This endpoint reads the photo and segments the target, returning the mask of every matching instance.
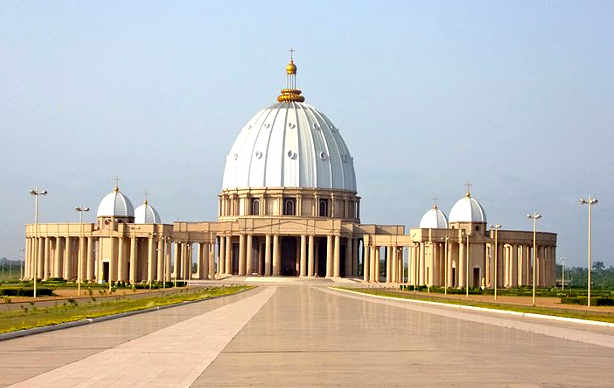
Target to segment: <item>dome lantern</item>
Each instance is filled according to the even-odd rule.
[[[296,89],[296,77],[297,67],[293,60],[294,49],[290,49],[290,60],[286,68],[286,88],[282,89],[280,94],[277,98],[277,102],[304,102],[305,100],[304,96],[301,95],[301,90]]]

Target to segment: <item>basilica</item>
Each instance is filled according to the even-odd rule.
[[[157,211],[147,200],[135,209],[117,185],[99,202],[95,223],[60,223],[30,224],[25,227],[26,267],[24,277],[41,279],[58,278],[88,282],[117,282],[134,283],[200,279],[217,279],[229,277],[282,276],[337,279],[344,277],[367,283],[381,283],[455,287],[514,287],[532,285],[534,267],[537,287],[554,286],[556,233],[506,230],[488,226],[485,209],[469,189],[451,208],[448,215],[436,205],[426,212],[415,229],[401,225],[360,224],[362,198],[358,194],[353,157],[340,131],[326,115],[308,103],[296,84],[297,67],[292,57],[285,69],[287,83],[274,104],[259,111],[242,127],[226,157],[221,190],[218,196],[218,216],[216,221],[163,223]]]

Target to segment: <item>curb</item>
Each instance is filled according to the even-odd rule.
[[[599,321],[584,319],[560,317],[551,315],[532,313],[527,313],[507,310],[493,309],[481,307],[462,305],[420,300],[393,297],[369,294],[356,291],[341,289],[333,287],[328,288],[335,291],[350,293],[358,295],[396,301],[402,301],[414,303],[441,306],[463,310],[467,310],[512,315],[525,318],[533,318],[553,320],[572,323],[606,327],[614,328],[614,323]]]
[[[152,312],[195,303],[207,301],[219,298],[241,294],[241,293],[252,290],[254,288],[248,288],[232,294],[224,295],[220,295],[202,299],[189,301],[185,301],[167,305],[132,311],[102,316],[94,318],[88,318],[80,320],[51,325],[37,327],[0,334],[0,341],[3,341],[26,336],[54,331],[107,321],[135,315]]]

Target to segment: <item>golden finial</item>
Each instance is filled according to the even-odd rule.
[[[287,85],[286,88],[281,90],[281,94],[277,98],[277,102],[304,102],[305,100],[304,96],[301,96],[301,91],[296,88],[296,77],[297,67],[293,61],[293,55],[295,51],[292,47],[289,51],[290,53],[290,60],[286,68]]]
[[[144,203],[147,207],[148,205],[148,194],[150,194],[146,191],[145,190],[144,195],[145,198]]]
[[[290,53],[290,60],[287,66],[286,67],[286,71],[288,75],[295,75],[297,70],[297,68],[293,61],[293,54],[295,50],[291,48],[289,51]]]
[[[471,192],[470,192],[472,184],[470,182],[466,182],[468,183],[465,183],[466,188],[466,192],[465,196],[469,198],[471,197]]]
[[[438,203],[438,198],[434,197],[436,198],[433,198],[433,209],[437,210],[438,208],[437,201]]]
[[[114,191],[117,192],[119,191],[119,177],[115,176],[114,179]]]

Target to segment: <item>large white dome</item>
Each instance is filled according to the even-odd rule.
[[[97,217],[134,217],[134,209],[129,199],[121,193],[117,187],[113,191],[105,196],[99,204],[97,212]]]
[[[290,101],[278,103],[261,110],[242,128],[226,158],[222,189],[277,187],[298,187],[305,188],[338,189],[356,192],[356,180],[352,157],[339,131],[326,116],[311,105],[301,102]]]
[[[462,222],[485,223],[487,222],[486,214],[481,204],[469,194],[468,194],[456,202],[450,211],[449,220],[450,223],[455,222]]]
[[[149,204],[147,200],[144,203],[136,208],[134,214],[135,214],[135,218],[134,222],[137,224],[161,224],[161,219],[156,209]]]
[[[435,206],[435,207],[426,212],[423,216],[418,227],[423,228],[439,228],[443,229],[448,228],[448,221],[445,213]]]

